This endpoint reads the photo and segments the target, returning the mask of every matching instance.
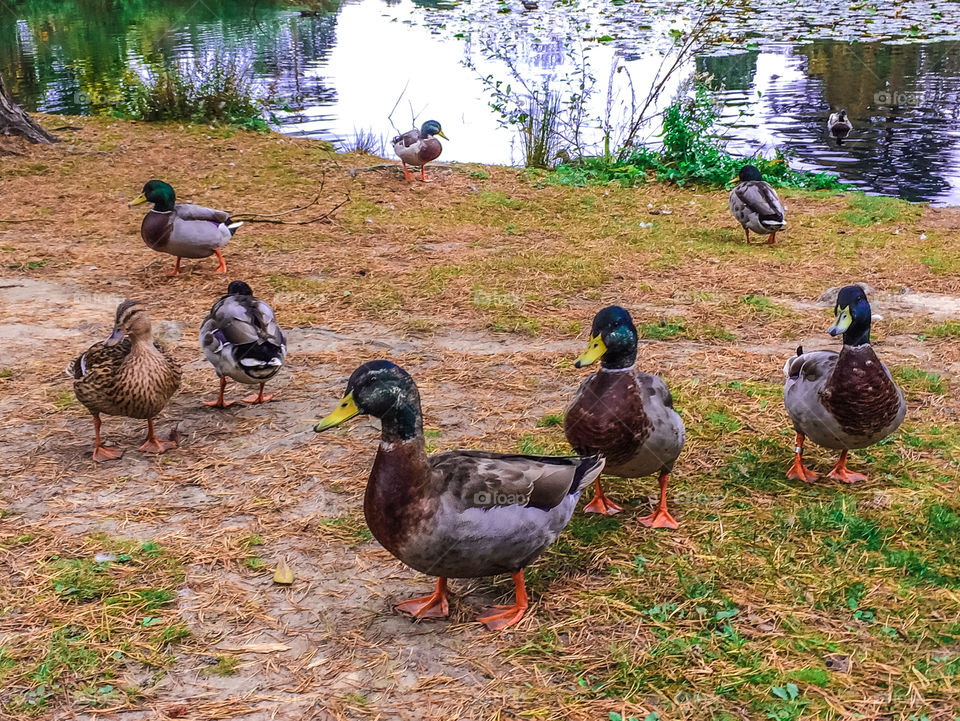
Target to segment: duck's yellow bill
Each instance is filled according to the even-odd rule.
[[[320,421],[315,427],[315,432],[320,432],[340,425],[360,413],[360,411],[353,398],[352,392],[343,397],[335,410]]]
[[[587,350],[576,359],[574,366],[578,368],[591,365],[597,361],[606,353],[607,349],[599,334],[590,338],[589,344]]]
[[[132,201],[128,203],[128,206],[133,206],[147,202],[147,197],[143,194],[142,194]]]
[[[852,323],[852,317],[848,306],[840,309],[838,309],[835,323],[828,329],[828,333],[833,336],[835,336],[843,333],[849,328]]]
[[[449,138],[441,131],[437,131],[437,135],[449,141]]]

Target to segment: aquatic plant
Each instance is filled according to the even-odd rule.
[[[263,99],[254,84],[251,64],[246,58],[220,51],[191,62],[181,62],[156,71],[149,71],[143,76],[128,77],[124,84],[123,99],[118,114],[127,117],[148,121],[180,121],[225,123],[251,129],[264,130],[268,127],[263,115]]]

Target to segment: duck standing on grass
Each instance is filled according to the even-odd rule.
[[[147,202],[154,203],[153,207],[144,218],[141,225],[141,237],[151,249],[176,256],[175,266],[170,275],[177,275],[180,271],[181,258],[205,258],[215,254],[220,262],[216,272],[226,272],[226,265],[221,250],[243,222],[231,223],[229,212],[191,204],[175,203],[175,192],[169,184],[159,180],[151,180],[144,185],[141,195],[128,204],[132,206]]]
[[[802,456],[804,440],[809,438],[822,447],[841,450],[840,458],[827,476],[848,483],[866,480],[865,475],[849,471],[846,464],[849,450],[869,447],[895,431],[903,421],[906,411],[904,398],[887,368],[876,355],[870,343],[871,311],[866,295],[861,287],[854,285],[840,289],[834,310],[836,321],[827,331],[833,336],[843,334],[843,346],[840,352],[822,350],[803,353],[802,346],[785,365],[784,403],[797,433],[794,462],[787,474],[788,478],[812,482],[818,476],[803,465]]]
[[[528,606],[523,570],[552,544],[571,518],[582,490],[599,476],[605,462],[599,457],[543,457],[473,451],[454,451],[428,456],[425,449],[419,393],[413,379],[400,367],[383,359],[363,364],[352,373],[338,407],[315,426],[317,433],[339,425],[361,412],[381,419],[381,440],[365,492],[364,515],[374,537],[396,558],[420,572],[439,577],[433,594],[401,602],[396,609],[417,619],[448,616],[447,578],[472,578],[511,573],[515,586],[515,604],[493,607],[477,619],[493,631],[518,623]]]
[[[852,124],[848,118],[846,109],[842,109],[837,112],[831,114],[828,119],[827,125],[828,131],[832,137],[836,139],[838,146],[842,145],[842,141],[848,136],[852,129]]]
[[[774,244],[776,233],[785,226],[785,216],[783,207],[777,194],[769,183],[763,181],[761,174],[755,166],[748,164],[741,169],[738,176],[739,183],[729,193],[729,207],[731,212],[744,229],[746,242],[750,242],[749,231],[753,231],[760,234],[768,234],[768,243]]]
[[[153,341],[151,321],[145,309],[136,301],[127,299],[117,307],[114,330],[107,340],[95,344],[68,365],[67,374],[74,379],[73,385],[76,397],[93,415],[95,434],[93,461],[111,460],[122,457],[122,451],[102,445],[100,433],[101,423],[100,414],[146,419],[148,423],[148,436],[139,450],[160,453],[177,446],[175,439],[161,440],[156,437],[153,420],[164,408],[180,386],[181,366]]]
[[[395,153],[402,161],[405,179],[411,181],[413,177],[407,168],[408,164],[421,167],[421,181],[426,182],[431,182],[425,175],[425,164],[434,160],[439,157],[442,151],[442,146],[435,136],[449,140],[442,131],[440,123],[430,119],[424,123],[419,130],[414,129],[394,138],[392,142]]]
[[[666,491],[670,472],[685,443],[685,429],[681,418],[673,409],[671,393],[662,379],[654,375],[640,372],[635,368],[638,334],[629,313],[619,306],[608,306],[595,315],[588,348],[575,362],[577,369],[601,361],[601,369],[583,381],[565,415],[564,428],[567,439],[576,452],[583,454],[601,454],[607,459],[606,472],[626,479],[659,472],[660,500],[655,512],[638,520],[643,526],[675,529],[679,526],[667,510]],[[623,510],[603,494],[598,475],[593,498],[584,511],[611,515]]]
[[[227,377],[249,385],[259,385],[259,393],[242,398],[246,403],[263,403],[272,399],[272,395],[264,396],[265,382],[275,376],[282,367],[286,353],[285,337],[275,319],[273,311],[267,303],[253,296],[252,289],[244,281],[234,281],[229,284],[226,295],[215,302],[200,328],[199,340],[202,351],[219,376],[220,384],[218,398],[214,401],[204,401],[205,405],[222,408],[232,405],[232,401],[224,402],[224,393]]]

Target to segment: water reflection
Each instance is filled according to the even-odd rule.
[[[510,80],[505,65],[484,57],[484,45],[512,39],[512,60],[534,87],[545,81],[558,84],[577,75],[570,29],[588,17],[585,11],[542,3],[539,11],[497,14],[499,7],[481,1],[457,6],[445,0],[328,0],[328,9],[306,17],[275,0],[250,3],[237,0],[173,0],[163,3],[134,0],[6,0],[0,3],[0,70],[12,92],[28,109],[70,113],[109,111],[118,98],[122,79],[139,70],[224,49],[249,56],[256,75],[277,101],[275,111],[286,132],[338,139],[362,130],[386,137],[411,125],[413,116],[438,118],[454,139],[443,152],[446,159],[506,163],[519,161],[512,148],[516,135],[498,125],[480,76],[489,73]],[[766,43],[756,50],[701,57],[687,70],[708,73],[723,105],[722,131],[732,151],[748,155],[783,147],[801,167],[829,170],[865,189],[909,198],[960,204],[960,129],[960,60],[950,43],[849,43],[826,40],[801,45]],[[621,33],[616,44],[596,44],[585,49],[599,81],[592,99],[594,116],[603,115],[607,69],[615,52],[622,56],[639,89],[657,61],[652,45]],[[824,124],[831,108],[846,107],[855,128],[842,147],[829,138]],[[593,27],[650,27],[627,22],[633,6],[624,6],[613,16],[594,21]],[[476,70],[463,65],[466,57],[478,64]]]
[[[960,106],[960,62],[951,43],[907,44],[853,44],[823,41],[795,48],[776,47],[776,53],[746,54],[710,59],[698,67],[728,81],[721,95],[725,108],[726,135],[733,150],[749,153],[761,148],[781,147],[789,151],[803,166],[833,171],[849,182],[872,191],[917,200],[934,199],[942,203],[960,203],[956,159],[960,146],[957,119]],[[846,108],[855,128],[841,147],[828,136],[825,124],[831,109]]]

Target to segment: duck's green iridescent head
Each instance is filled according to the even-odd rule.
[[[172,187],[164,181],[156,180],[150,180],[143,187],[141,195],[137,198],[129,203],[130,206],[137,205],[146,202],[154,203],[154,209],[163,212],[173,210],[175,203],[175,193]]]
[[[359,366],[350,377],[343,397],[334,411],[320,421],[314,428],[317,433],[339,425],[359,414],[368,414],[381,419],[383,441],[408,440],[423,434],[419,394],[416,385],[410,375],[396,364],[383,360],[375,360]]]
[[[422,126],[420,130],[421,136],[427,137],[436,135],[447,140],[450,140],[442,131],[440,123],[434,120],[427,120]]]
[[[600,311],[594,318],[588,348],[574,363],[577,368],[590,365],[600,359],[602,367],[613,369],[632,367],[636,360],[638,336],[637,330],[629,313],[620,306],[608,306]]]
[[[841,289],[838,295],[834,310],[835,316],[835,323],[827,330],[833,337],[842,333],[845,345],[856,346],[870,343],[871,311],[870,305],[865,293],[861,287],[856,285],[850,285]]]

